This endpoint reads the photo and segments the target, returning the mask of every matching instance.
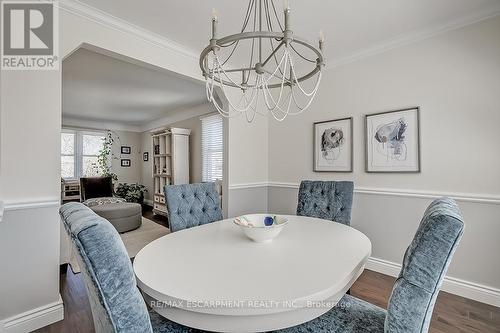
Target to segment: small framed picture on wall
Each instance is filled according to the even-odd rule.
[[[148,152],[144,152],[143,155],[143,161],[146,162],[149,160],[149,154]]]
[[[314,123],[314,172],[352,172],[353,168],[353,118],[345,118],[319,122]]]
[[[130,167],[131,165],[131,160],[129,159],[121,159],[121,167]]]
[[[121,154],[131,154],[131,147],[129,146],[121,146]]]
[[[420,145],[419,122],[419,107],[384,112],[366,115],[365,119],[366,167],[366,172],[381,172],[416,173],[420,172]]]

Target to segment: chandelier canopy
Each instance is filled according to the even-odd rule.
[[[288,115],[301,113],[309,107],[317,92],[321,79],[321,72],[324,65],[323,50],[324,38],[320,31],[318,48],[293,34],[290,23],[290,9],[286,0],[282,24],[273,0],[249,0],[241,31],[235,34],[219,38],[217,32],[218,17],[214,9],[212,20],[212,37],[209,44],[200,54],[200,66],[206,81],[207,98],[223,116],[228,117],[244,113],[248,122],[252,122],[256,114],[271,114],[276,120],[281,121]],[[217,85],[228,101],[229,106],[226,110],[214,95],[214,89]],[[241,90],[241,96],[235,101],[228,96],[227,89],[235,89]],[[233,67],[236,61],[245,62],[241,67]],[[295,59],[300,63],[300,70]],[[265,104],[265,108],[257,107]]]

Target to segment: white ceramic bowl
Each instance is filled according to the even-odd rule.
[[[271,242],[274,238],[278,236],[283,229],[288,223],[288,219],[287,218],[271,214],[250,214],[248,215],[240,216],[234,220],[234,223],[239,226],[246,236],[255,242],[260,243],[264,243]],[[273,224],[268,227],[265,223],[266,218],[273,218]]]

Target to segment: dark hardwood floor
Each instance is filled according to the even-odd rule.
[[[495,307],[444,292],[440,292],[435,307],[429,333],[471,332],[500,333],[500,308]],[[73,274],[69,268],[66,273],[60,275],[60,289],[64,304],[64,320],[53,324],[36,331],[41,333],[78,332],[90,333],[94,331],[91,311],[84,284],[80,274]],[[351,295],[365,300],[378,306],[386,308],[395,278],[369,270],[365,270],[361,276],[351,288]],[[153,215],[151,209],[144,209],[143,216],[160,224],[167,226],[167,219],[158,215]]]
[[[434,333],[477,332],[487,333],[500,332],[500,308],[494,307],[444,292],[440,292],[434,311],[430,332]],[[92,317],[89,302],[87,298],[85,287],[79,274],[73,274],[69,268],[66,274],[61,274],[60,283],[61,294],[64,301],[65,320],[61,321],[36,331],[40,333],[79,332],[94,332]],[[378,306],[386,308],[394,280],[392,277],[371,271],[366,269],[351,289],[351,295],[365,300]]]
[[[142,211],[142,216],[146,218],[166,227],[168,227],[168,221],[167,217],[161,215],[157,215],[153,214],[153,210],[151,206],[144,205]]]

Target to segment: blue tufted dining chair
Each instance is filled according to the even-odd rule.
[[[317,333],[340,332],[359,333],[363,332],[404,333],[424,333],[428,331],[435,303],[446,272],[463,233],[464,223],[458,207],[452,199],[446,198],[440,198],[431,203],[424,214],[417,231],[403,258],[402,268],[393,288],[387,311],[381,308],[346,294],[335,307],[323,315],[309,322],[293,327],[278,332],[284,333],[300,333],[313,332]]]
[[[341,223],[346,225],[350,225],[351,219],[351,213],[353,194],[353,182],[347,181],[306,181],[301,182],[299,190],[297,210],[296,215],[303,216],[313,217],[330,220]]]
[[[168,212],[169,225],[172,232],[209,223],[223,219],[222,212],[220,206],[219,193],[217,192],[215,183],[211,182],[201,183],[174,185],[165,186],[165,195]]]
[[[193,330],[165,319],[152,310],[148,311],[144,300],[137,286],[130,259],[123,243],[117,231],[108,221],[94,213],[91,209],[80,203],[73,203],[64,204],[60,209],[60,215],[66,230],[72,241],[82,273],[90,303],[96,332],[101,333],[118,332],[116,333],[134,332],[183,333],[192,332]]]

